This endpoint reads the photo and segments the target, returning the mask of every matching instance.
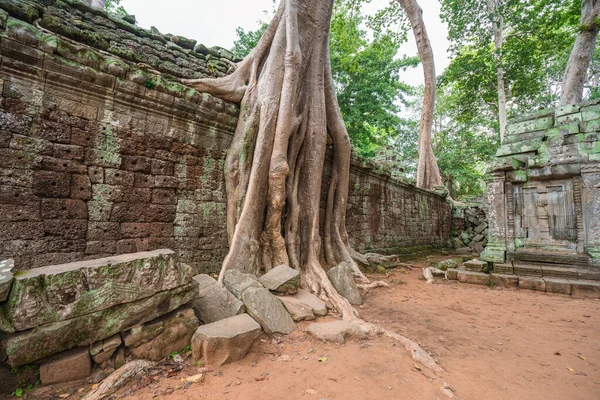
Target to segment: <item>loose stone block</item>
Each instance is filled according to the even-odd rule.
[[[0,302],[4,302],[8,297],[11,287],[13,279],[13,275],[12,270],[14,267],[14,259],[8,259],[0,261]]]
[[[297,293],[293,297],[298,300],[302,303],[305,304],[311,308],[313,312],[316,316],[323,316],[327,315],[327,311],[326,304],[320,299],[309,291],[303,289],[299,289]]]
[[[176,288],[190,282],[193,272],[190,267],[177,261],[173,251],[164,249],[148,252],[127,254],[106,258],[38,268],[23,272],[14,279],[12,293],[5,306],[5,317],[15,330],[22,331],[42,325],[71,319],[104,310],[117,305],[149,297],[159,292]]]
[[[464,262],[462,265],[465,271],[476,272],[483,272],[487,271],[487,262],[478,260],[479,259],[474,259]]]
[[[245,290],[249,288],[263,288],[263,285],[259,282],[257,277],[251,274],[243,273],[237,270],[230,270],[225,273],[223,280],[223,285],[238,299],[242,300],[242,296]]]
[[[500,274],[494,274],[494,273],[489,276],[494,286],[510,288],[508,287],[518,287],[519,283],[519,279],[516,275]]]
[[[315,317],[312,308],[293,297],[287,296],[279,297],[285,307],[292,317],[293,321],[297,322],[304,320],[311,320],[315,319]]]
[[[160,292],[150,297],[133,302],[118,305],[101,311],[64,321],[38,326],[37,328],[5,336],[0,342],[2,349],[0,353],[6,354],[8,364],[14,367],[29,364],[62,351],[81,346],[85,346],[129,329],[136,325],[150,321],[176,309],[192,300],[198,294],[196,282],[170,290]]]
[[[346,339],[362,339],[366,337],[365,333],[355,324],[345,321],[333,321],[335,322],[323,323],[314,323],[308,326],[308,327],[306,332],[320,340],[324,340],[335,343],[345,343]]]
[[[128,340],[128,347],[132,355],[136,358],[154,361],[158,361],[168,356],[175,351],[180,351],[190,345],[192,337],[200,324],[191,307],[182,307],[181,309],[142,325],[141,331],[147,330],[158,334],[147,341],[142,340],[138,341]]]
[[[577,298],[600,298],[600,282],[596,281],[586,280],[571,280],[571,296]]]
[[[247,314],[241,314],[216,322],[201,326],[197,329],[192,338],[192,357],[194,361],[198,361],[202,360],[205,364],[217,366],[236,361],[244,358],[252,346],[255,340],[259,338],[261,334],[261,329],[259,324]]]
[[[220,283],[208,275],[203,274],[192,277],[199,285],[199,293],[192,303],[196,310],[199,318],[204,324],[208,324],[214,322],[240,314],[245,313],[245,307],[242,301],[239,300]]]
[[[446,275],[447,279],[452,280],[458,280],[458,272],[459,270],[455,268],[451,268],[446,271]]]
[[[545,281],[541,278],[533,277],[519,276],[519,289],[526,289],[538,291],[542,291],[542,292],[546,290]]]
[[[246,307],[248,314],[258,322],[266,333],[271,336],[279,334],[287,335],[295,330],[296,326],[289,314],[284,307],[281,301],[266,288],[256,288],[252,287],[245,290],[242,296],[242,300]]]
[[[58,354],[41,364],[40,369],[40,380],[43,385],[48,385],[72,381],[86,378],[91,375],[91,362],[90,355],[87,348],[80,348]]]
[[[545,291],[553,293],[560,293],[570,295],[571,293],[571,283],[568,279],[554,278],[542,278],[545,282]]]
[[[467,283],[484,285],[488,285],[490,281],[490,276],[484,273],[478,272],[465,271],[459,270],[458,273],[458,280],[463,283]]]
[[[122,341],[121,336],[118,334],[113,336],[102,341],[99,341],[93,344],[90,348],[90,354],[92,358],[97,364],[101,364],[109,360],[115,352],[117,348],[121,345]]]
[[[297,270],[293,269],[286,265],[280,265],[270,270],[266,274],[259,278],[260,283],[269,290],[284,294],[292,294],[296,293],[300,284],[300,274]]]
[[[449,269],[454,269],[458,267],[458,266],[455,260],[453,259],[449,259],[441,261],[435,264],[437,268],[445,271]]]
[[[362,297],[354,280],[352,270],[343,263],[340,263],[339,265],[329,270],[327,274],[332,284],[337,291],[353,305],[362,305]]]

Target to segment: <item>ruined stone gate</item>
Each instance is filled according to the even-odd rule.
[[[169,248],[198,272],[217,272],[227,252],[226,216],[223,161],[237,123],[238,106],[192,90],[177,82],[178,78],[220,77],[234,69],[233,55],[221,48],[209,48],[185,38],[145,29],[74,0],[0,1],[0,255],[15,259],[15,271],[118,254]],[[446,245],[450,231],[451,207],[444,197],[396,180],[383,170],[356,160],[352,163],[347,224],[351,242],[358,250],[386,253],[421,253]]]

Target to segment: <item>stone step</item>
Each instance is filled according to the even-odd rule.
[[[261,327],[254,319],[247,314],[241,314],[236,316],[228,318],[209,324],[201,326],[197,329],[192,338],[192,355],[193,361],[203,361],[207,365],[211,365],[218,366],[239,360],[244,358],[252,346],[255,340],[259,338],[261,334]]]
[[[589,256],[572,254],[561,254],[559,253],[555,254],[548,252],[543,253],[535,252],[507,252],[507,259],[510,261],[539,262],[558,264],[564,264],[574,266],[587,266],[591,265],[591,259]]]

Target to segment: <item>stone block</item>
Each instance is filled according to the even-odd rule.
[[[298,300],[302,303],[310,307],[315,315],[319,316],[323,316],[327,315],[327,309],[325,303],[315,295],[308,291],[303,289],[299,289],[297,293],[293,297]]]
[[[546,292],[566,294],[569,295],[571,294],[571,284],[569,279],[559,278],[550,278],[544,277],[543,279],[545,282],[545,290]]]
[[[474,260],[470,260],[463,263],[462,266],[465,271],[476,272],[486,272],[487,270],[487,262],[478,260],[479,259],[472,259]]]
[[[89,352],[87,348],[82,347],[58,354],[43,362],[40,366],[40,380],[43,385],[48,385],[72,381],[86,378],[91,375],[91,361]]]
[[[311,307],[305,304],[293,297],[289,296],[282,296],[278,298],[282,301],[284,306],[291,316],[293,321],[296,322],[304,320],[312,320],[316,318]]]
[[[272,336],[281,334],[285,335],[289,334],[295,330],[296,326],[292,319],[280,300],[275,296],[266,288],[258,288],[252,287],[245,290],[242,295],[242,300],[245,305],[247,313],[259,323],[262,328],[268,335]]]
[[[41,197],[69,197],[71,190],[71,174],[63,172],[47,171],[34,171],[33,193]]]
[[[458,280],[458,272],[459,270],[455,268],[451,268],[446,271],[446,275],[447,279],[452,280]]]
[[[343,344],[348,339],[362,339],[366,337],[365,333],[356,325],[350,322],[344,321],[333,321],[335,322],[321,323],[314,323],[308,326],[307,331],[310,335],[320,340],[325,340],[330,342]]]
[[[493,272],[497,274],[512,275],[514,272],[513,265],[509,263],[508,264],[502,263],[494,263],[493,266]]]
[[[8,297],[12,284],[13,279],[13,275],[12,271],[14,267],[14,260],[12,259],[0,260],[0,303],[5,301]]]
[[[226,272],[223,279],[223,283],[226,288],[237,298],[241,300],[244,292],[246,290],[249,288],[263,288],[262,284],[258,280],[258,279],[255,275],[243,273],[239,271],[234,269]]]
[[[479,234],[485,230],[488,226],[487,222],[482,222],[473,230],[478,234]]]
[[[0,341],[1,348],[0,353],[6,354],[8,364],[14,367],[29,364],[62,351],[81,346],[87,346],[92,343],[105,339],[135,326],[155,319],[170,312],[191,301],[197,294],[197,285],[195,282],[177,288],[160,292],[146,298],[134,302],[122,304],[103,310],[72,319],[39,326],[35,329],[4,336]]]
[[[339,294],[344,297],[353,305],[362,305],[362,297],[354,280],[352,269],[344,263],[340,263],[339,265],[329,270],[327,274],[332,284]]]
[[[191,307],[183,307],[176,311],[142,325],[140,330],[143,331],[147,329],[158,334],[146,341],[137,341],[128,340],[129,346],[129,350],[134,357],[147,360],[158,361],[168,356],[175,351],[181,351],[190,345],[192,337],[200,324]]]
[[[178,262],[173,251],[164,249],[150,252],[134,253],[93,260],[43,267],[24,271],[14,280],[12,292],[5,306],[5,316],[16,330],[21,331],[41,325],[70,319],[107,309],[113,306],[138,300],[151,296],[159,292],[176,288],[191,282],[193,271],[189,266]]]
[[[270,270],[266,274],[259,278],[260,283],[269,290],[284,294],[292,294],[296,293],[300,284],[300,274],[297,270],[293,269],[286,265],[280,265]]]
[[[458,273],[458,278],[459,282],[466,283],[484,285],[488,285],[490,281],[490,275],[480,272],[475,272],[459,270]]]
[[[592,298],[596,299],[600,298],[600,282],[596,281],[586,280],[570,280],[571,286],[571,296],[577,298]]]
[[[96,342],[90,346],[90,354],[94,362],[101,364],[109,360],[115,352],[117,348],[121,345],[122,341],[120,333],[109,338]]]
[[[510,288],[508,287],[518,287],[519,283],[519,279],[516,275],[502,274],[497,274],[493,273],[489,275],[491,280],[494,286]]]
[[[259,324],[247,314],[241,314],[216,322],[201,326],[197,329],[192,338],[192,357],[194,361],[198,361],[202,360],[205,364],[217,366],[236,361],[244,358],[254,343],[261,336],[261,328]]]
[[[192,278],[199,284],[199,291],[197,296],[191,303],[195,308],[199,319],[205,324],[207,324],[231,317],[245,312],[245,305],[238,299],[220,283],[208,275],[197,275]]]
[[[440,269],[445,271],[449,269],[455,269],[459,266],[458,265],[454,259],[447,259],[436,263],[436,268]]]
[[[546,288],[545,282],[542,278],[525,276],[519,276],[519,289],[526,289],[545,292]]]

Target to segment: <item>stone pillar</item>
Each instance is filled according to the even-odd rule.
[[[486,200],[488,224],[488,243],[486,249],[480,256],[480,260],[497,263],[503,263],[505,260],[505,256],[507,248],[506,237],[507,237],[506,218],[505,189],[505,173],[501,170],[492,172],[494,178],[493,182],[489,183],[487,189]]]
[[[600,265],[600,218],[598,217],[600,214],[600,165],[597,164],[593,165],[582,165],[581,178],[582,176],[582,207],[584,226],[584,249],[592,258],[592,262],[597,265]]]

